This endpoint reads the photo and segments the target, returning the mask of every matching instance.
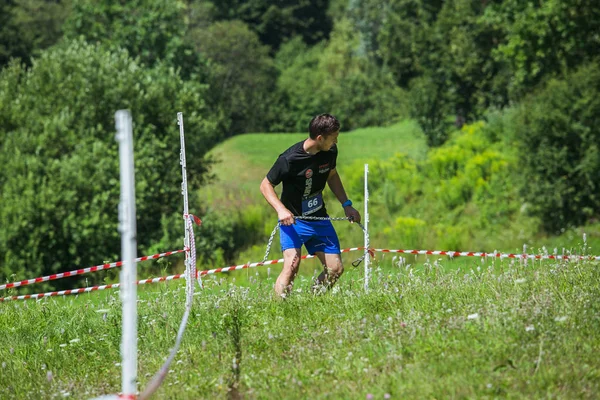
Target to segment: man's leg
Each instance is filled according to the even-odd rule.
[[[284,298],[288,295],[292,288],[294,278],[295,278],[298,272],[301,259],[301,248],[291,248],[283,251],[284,261],[283,268],[275,283],[275,291],[277,295]]]
[[[332,287],[343,273],[344,270],[340,254],[333,254],[321,252],[316,252],[315,255],[319,258],[324,268],[323,272],[318,276],[313,287],[313,292],[318,292],[322,288],[326,290]]]

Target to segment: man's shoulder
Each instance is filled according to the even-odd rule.
[[[281,152],[280,157],[283,157],[289,160],[292,159],[296,158],[297,156],[302,154],[301,149],[302,151],[303,147],[304,140],[303,140],[291,146],[282,153]]]

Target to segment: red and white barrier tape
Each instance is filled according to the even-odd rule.
[[[42,293],[26,295],[12,296],[0,298],[0,302],[16,300],[21,300],[38,299],[46,297],[63,296],[110,289],[119,288],[121,283],[116,283],[114,284],[103,285],[90,287]],[[136,284],[140,285],[167,281],[184,278],[184,274],[175,275],[155,278],[137,281]]]
[[[276,264],[284,262],[284,259],[278,259],[262,262],[250,263],[241,265],[226,267],[203,271],[199,272],[199,276],[205,275],[214,274],[218,273],[257,267],[259,266]],[[341,252],[348,252],[353,251],[364,250],[364,247],[358,247],[354,248],[350,248],[342,249]],[[310,255],[301,256],[301,259],[306,259],[313,258],[316,256]]]
[[[600,261],[600,256],[590,256],[568,255],[546,255],[524,254],[501,253],[497,252],[492,253],[478,252],[439,251],[424,250],[373,249],[371,251],[389,253],[398,253],[420,255],[441,255],[453,257],[491,257],[502,258],[525,259],[544,259],[567,260],[593,260]]]
[[[123,261],[117,261],[119,262],[109,263],[62,273],[54,274],[47,276],[0,285],[0,290],[5,289],[14,288],[31,284],[53,280],[80,275],[90,272],[94,272],[123,266]],[[140,262],[165,257],[183,252],[186,250],[176,250],[137,258],[133,261]]]
[[[19,300],[39,299],[41,298],[48,297],[63,296],[110,289],[120,288],[120,283],[112,284],[104,285],[60,291],[23,295],[0,298],[0,302]],[[284,262],[283,258],[277,260],[272,260],[261,263],[255,263],[208,270],[198,272],[197,276],[212,274],[247,268],[255,267],[263,265],[270,265]],[[185,278],[185,272],[184,274],[180,274],[137,281],[138,285],[162,282]],[[355,248],[349,248],[341,250],[341,252],[347,252],[360,250],[364,250],[364,247],[359,247]],[[316,256],[306,255],[301,259],[313,258]]]

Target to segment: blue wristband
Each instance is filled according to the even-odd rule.
[[[343,206],[344,208],[349,206],[353,206],[351,205],[353,204],[351,200],[347,200],[342,204],[342,208]]]

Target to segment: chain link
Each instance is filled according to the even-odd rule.
[[[307,220],[314,220],[327,221],[325,220],[334,221],[340,221],[347,220],[352,221],[352,217],[326,217],[304,216],[295,216],[294,219]],[[266,251],[262,263],[266,262],[268,258],[275,235],[280,227],[280,221],[275,226],[268,241]],[[368,249],[365,249],[365,254],[353,262],[352,264],[355,268],[362,262],[368,253]],[[365,229],[365,227],[359,222],[354,222],[361,228],[368,238],[368,234]]]

